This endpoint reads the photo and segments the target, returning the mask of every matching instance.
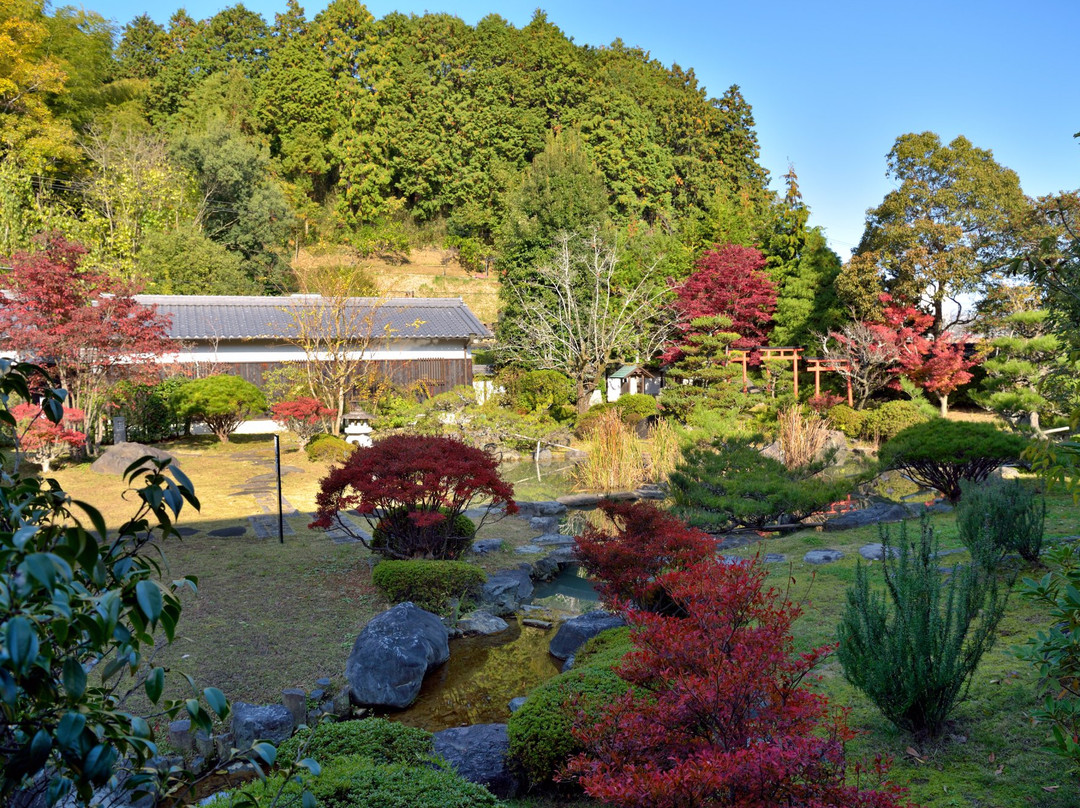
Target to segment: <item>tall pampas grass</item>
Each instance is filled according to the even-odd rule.
[[[827,440],[829,428],[826,419],[816,414],[805,416],[800,406],[794,405],[779,412],[779,442],[785,466],[790,469],[802,468],[815,460],[824,448]]]
[[[608,492],[635,488],[646,480],[641,442],[637,437],[633,428],[623,422],[618,412],[613,409],[604,412],[596,420],[590,431],[583,447],[588,454],[588,459],[576,466],[574,471],[575,481],[579,489]]]

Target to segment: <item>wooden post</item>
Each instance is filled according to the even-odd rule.
[[[793,365],[794,387],[794,393],[796,400],[798,399],[799,385],[799,371],[798,367],[799,363],[799,359],[798,350],[796,349],[793,355]]]
[[[815,390],[815,397],[820,397],[820,363],[815,363],[813,367]]]
[[[849,407],[853,407],[853,393],[852,386],[850,378],[847,378],[847,398]]]

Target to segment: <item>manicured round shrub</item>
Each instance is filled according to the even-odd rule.
[[[835,429],[839,430],[848,438],[853,440],[859,438],[862,433],[865,417],[863,413],[845,404],[839,404],[829,409],[827,415],[828,419]]]
[[[645,418],[656,415],[659,411],[656,399],[652,396],[641,394],[628,394],[620,397],[615,403],[616,408],[625,422],[633,424]]]
[[[360,755],[380,764],[424,764],[433,755],[433,735],[428,731],[380,718],[368,718],[334,723],[321,723],[313,728],[303,729],[279,745],[277,759],[279,768],[286,767],[296,759],[303,748],[303,757],[314,759],[326,765],[339,758]]]
[[[884,403],[878,408],[863,413],[862,436],[877,442],[883,442],[891,439],[908,427],[926,422],[930,419],[921,412],[918,406],[913,401],[897,400]]]
[[[354,451],[356,447],[337,436],[326,434],[320,434],[311,438],[303,449],[311,462],[342,462]]]
[[[1018,460],[1029,442],[1021,436],[1004,432],[991,424],[982,422],[964,422],[938,418],[906,428],[882,446],[879,452],[879,463],[883,469],[897,469],[916,482],[940,492],[953,504],[961,500],[961,481],[982,482],[995,469],[1006,463]]]
[[[482,569],[466,562],[443,560],[385,560],[373,567],[372,578],[374,585],[393,603],[410,601],[423,609],[442,614],[447,608],[451,599],[468,600],[475,596],[486,579],[486,575]]]
[[[224,375],[215,375],[191,381],[177,388],[171,393],[170,402],[179,416],[203,422],[223,444],[228,442],[230,436],[244,420],[253,415],[265,411],[267,404],[265,396],[256,386],[238,376]]]
[[[508,721],[510,754],[534,784],[548,783],[570,757],[583,749],[572,733],[575,721],[583,712],[585,723],[598,716],[602,706],[626,692],[627,684],[611,669],[631,647],[628,629],[614,629],[590,640],[576,655],[586,661],[544,683],[529,693],[525,703]]]
[[[382,764],[362,756],[350,756],[323,763],[320,776],[307,778],[304,785],[314,798],[319,808],[497,808],[503,804],[483,787],[466,781],[450,770],[420,765]],[[283,783],[279,774],[262,782],[256,781],[241,789],[261,805],[270,805]],[[282,791],[276,808],[303,808],[302,785],[290,781]],[[225,808],[231,804],[237,792],[226,792],[209,804],[213,808]]]
[[[521,411],[534,413],[571,403],[575,397],[574,383],[565,375],[555,370],[537,370],[524,373],[514,379],[510,392],[512,399],[512,406]]]

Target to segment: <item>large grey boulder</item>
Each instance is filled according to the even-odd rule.
[[[508,763],[509,743],[506,724],[481,724],[448,729],[434,733],[434,752],[450,763],[459,775],[468,781],[482,785],[500,799],[512,799],[520,792],[521,782]]]
[[[523,518],[560,516],[567,511],[567,506],[557,501],[517,501],[518,511],[517,516]]]
[[[380,706],[400,709],[409,705],[419,692],[425,673],[449,659],[449,632],[438,616],[406,601],[373,618],[358,636],[346,664],[345,674],[352,702],[364,706]]]
[[[825,531],[842,530],[874,524],[900,521],[912,517],[912,510],[904,504],[896,503],[877,503],[867,508],[850,511],[827,520],[824,524]]]
[[[91,464],[91,470],[103,474],[122,475],[129,466],[140,458],[148,455],[161,460],[171,460],[171,466],[179,465],[174,455],[161,449],[133,442],[124,442],[107,447],[99,458]],[[148,463],[143,467],[149,467]]]
[[[508,623],[500,617],[495,616],[486,611],[474,611],[464,615],[457,621],[456,628],[463,636],[472,636],[481,635],[486,636],[500,633],[508,629]]]
[[[277,744],[291,736],[294,726],[293,714],[283,704],[267,705],[255,705],[238,702],[232,705],[232,724],[233,744],[240,752],[249,749],[255,740],[267,740]]]
[[[482,587],[480,595],[481,608],[497,616],[503,616],[516,613],[523,604],[532,598],[533,586],[527,564],[524,569],[508,569],[492,573]]]
[[[626,625],[622,616],[600,610],[596,610],[573,618],[563,623],[549,644],[549,652],[558,659],[565,660],[572,656],[586,641],[606,630]]]

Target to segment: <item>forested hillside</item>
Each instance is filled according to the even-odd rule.
[[[714,99],[699,85],[691,69],[663,65],[618,40],[603,49],[576,45],[540,12],[520,30],[494,14],[472,26],[445,14],[373,16],[356,0],[336,0],[312,19],[292,0],[271,22],[237,4],[201,22],[178,10],[164,27],[142,15],[118,29],[91,11],[46,8],[39,0],[0,0],[0,222],[0,255],[27,247],[35,233],[55,228],[90,248],[85,263],[159,293],[270,293],[312,285],[291,267],[300,251],[345,245],[353,256],[407,256],[409,249],[428,246],[448,251],[468,270],[494,268],[511,273],[532,263],[560,231],[598,229],[622,245],[620,262],[628,265],[660,262],[666,276],[684,277],[703,248],[716,243],[756,244],[765,252],[782,297],[796,300],[776,317],[787,339],[797,338],[830,314],[810,311],[814,291],[840,268],[819,233],[805,229],[807,215],[792,172],[784,199],[772,194],[758,152],[752,109],[735,84]]]

